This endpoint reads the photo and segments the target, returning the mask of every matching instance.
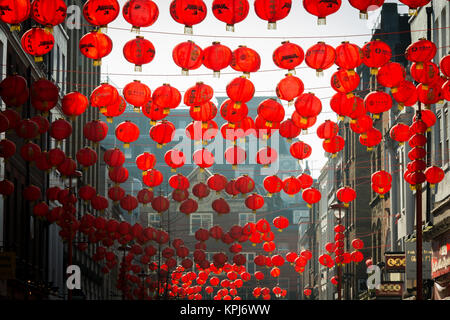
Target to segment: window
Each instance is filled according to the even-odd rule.
[[[289,244],[290,243],[284,242],[280,242],[282,243],[278,243],[277,248],[278,254],[284,255],[285,254],[289,252],[290,251]]]
[[[251,274],[252,274],[256,271],[255,268],[254,257],[255,259],[255,253],[253,252],[241,252],[246,258],[246,271]]]
[[[446,108],[443,112],[443,128],[441,138],[443,142],[443,165],[445,166],[449,161],[449,136],[447,132],[444,130],[448,129],[448,124],[449,126],[448,119],[448,108]]]
[[[191,214],[190,217],[190,233],[191,235],[195,234],[196,231],[201,228],[205,229],[209,229],[212,227],[213,223],[213,215],[209,213],[205,213],[207,214]]]
[[[293,224],[297,224],[301,223],[301,222],[309,219],[309,210],[294,210],[293,213],[293,217],[292,222]]]
[[[244,226],[249,222],[255,223],[255,214],[251,213],[239,213],[239,226],[243,227]]]
[[[155,227],[159,227],[160,225],[161,218],[160,214],[156,213],[149,213],[148,216],[148,221],[151,226]]]
[[[400,205],[400,211],[404,211],[405,207],[405,183],[406,183],[403,178],[403,173],[405,170],[405,159],[404,148],[402,147],[403,148],[399,148],[398,152],[399,166],[399,170],[400,174],[398,174],[399,180],[399,185]]]

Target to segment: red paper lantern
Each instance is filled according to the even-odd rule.
[[[139,127],[135,124],[128,120],[126,121],[121,123],[116,127],[115,132],[116,138],[124,143],[124,148],[129,148],[129,144],[132,142],[136,141],[139,137],[140,133]]]
[[[308,144],[301,141],[296,141],[298,142],[293,143],[290,148],[290,152],[293,157],[299,160],[303,160],[307,158],[311,155],[312,151],[312,148]]]
[[[363,62],[367,67],[371,68],[371,74],[377,75],[378,70],[376,69],[386,64],[390,60],[392,56],[392,52],[390,47],[384,42],[380,40],[376,39],[371,41],[367,43],[362,47],[363,57]]]
[[[226,200],[222,199],[224,198],[220,198],[215,200],[212,202],[212,209],[220,215],[223,214],[228,214],[230,211],[230,207]]]
[[[301,133],[301,128],[300,128],[296,125],[292,119],[288,119],[280,123],[279,132],[282,137],[286,138],[288,142],[290,142]]]
[[[228,97],[232,100],[236,102],[235,107],[237,109],[239,109],[241,103],[245,103],[251,100],[255,93],[255,88],[252,82],[244,76],[240,77],[236,78],[229,83],[226,87],[226,92]]]
[[[71,117],[71,119],[73,119],[78,116],[79,116],[84,113],[87,108],[89,104],[88,98],[79,92],[72,92],[65,95],[62,100],[62,110],[65,115]]]
[[[33,0],[31,7],[31,16],[35,21],[44,26],[50,30],[55,26],[63,23],[67,15],[67,7],[66,3],[62,0]]]
[[[186,159],[184,154],[183,152],[176,149],[172,149],[174,150],[170,150],[165,154],[164,159],[167,165],[172,168],[171,171],[175,173],[176,169],[182,167],[185,163]]]
[[[407,141],[411,138],[411,133],[408,125],[402,124],[403,123],[398,123],[391,128],[390,133],[390,137],[394,140],[398,142],[403,143]]]
[[[112,148],[114,149],[109,149],[104,152],[104,154],[103,158],[105,163],[110,167],[121,167],[125,162],[125,156],[121,150],[117,148]]]
[[[157,147],[160,148],[164,145],[172,141],[175,134],[175,126],[170,122],[166,120],[162,120],[152,127],[149,132],[151,139],[157,143]]]
[[[256,213],[257,210],[263,207],[264,203],[264,198],[261,196],[255,193],[246,198],[245,203],[246,207],[253,211],[253,213]]]
[[[432,186],[440,182],[444,179],[445,175],[445,172],[439,167],[435,166],[431,166],[427,168],[424,173],[426,177],[427,182]]]
[[[154,196],[153,191],[151,191],[147,189],[143,189],[139,191],[137,195],[138,202],[143,204],[145,206],[153,201]]]
[[[162,174],[159,170],[153,169],[152,169],[148,171],[147,172],[143,177],[143,183],[150,187],[150,191],[151,190],[155,187],[159,186],[163,182],[163,178],[164,179]]]
[[[298,193],[301,189],[301,185],[299,181],[298,181],[294,175],[283,180],[283,191],[287,194],[291,196],[293,196]]]
[[[272,127],[274,122],[280,122],[284,119],[285,113],[284,107],[277,101],[273,98],[269,98],[261,102],[258,107],[257,110],[258,115],[265,119],[265,124],[270,128]]]
[[[155,155],[152,154],[147,152],[144,152],[136,157],[136,161],[135,161],[138,168],[140,170],[145,172],[151,169],[153,169],[156,164],[157,161]]]
[[[19,107],[28,101],[29,94],[29,90],[27,86],[27,81],[22,77],[18,75],[11,75],[4,78],[0,83],[0,94],[1,98],[7,106],[15,107]],[[5,110],[4,113],[10,113],[14,111]],[[21,115],[14,117],[19,119]],[[10,121],[13,126],[14,122]],[[7,117],[11,120],[13,118]]]
[[[406,49],[405,53],[405,57],[408,61],[419,63],[419,65],[424,62],[431,61],[436,54],[437,50],[436,45],[432,41],[422,38],[419,39],[419,40],[409,45]]]
[[[170,13],[173,19],[177,22],[185,25],[184,32],[186,34],[192,34],[193,30],[192,26],[201,23],[205,18],[207,14],[207,8],[205,3],[201,0],[173,0],[170,5]]]
[[[72,125],[67,121],[63,119],[60,119],[53,121],[50,127],[49,133],[51,137],[58,141],[61,141],[68,138],[72,133]]]
[[[276,22],[283,19],[288,16],[290,12],[292,4],[292,0],[266,1],[268,0],[255,0],[254,5],[256,14],[260,19],[268,21],[268,30],[276,30]]]
[[[189,215],[197,211],[198,209],[198,202],[192,199],[186,199],[180,206],[180,212],[184,213],[185,215]]]
[[[215,17],[219,20],[226,23],[226,31],[230,31],[234,32],[234,25],[244,20],[247,16],[249,12],[249,5],[248,0],[214,0],[212,4],[212,10]]]
[[[400,108],[404,106],[405,105],[414,105],[418,98],[416,87],[412,82],[408,81],[402,81],[398,86],[392,93],[393,94],[393,98],[399,103]],[[407,103],[412,99],[411,104]]]
[[[168,210],[170,205],[170,204],[169,200],[166,197],[162,196],[158,196],[160,197],[155,197],[152,202],[152,207],[156,212],[161,213],[162,213]]]
[[[245,150],[237,146],[232,146],[227,149],[224,154],[224,157],[227,162],[233,166],[233,169],[236,169],[238,164],[240,164],[244,163],[247,157]]]
[[[124,4],[122,13],[125,20],[132,25],[132,31],[139,33],[141,27],[148,27],[154,24],[158,18],[159,14],[159,10],[157,6],[154,1],[148,0],[129,0]]]
[[[97,155],[96,151],[91,148],[87,147],[86,147],[77,151],[76,156],[77,162],[82,165],[84,169],[86,169],[90,166],[92,166],[96,164],[98,156]]]
[[[379,118],[379,114],[388,111],[392,108],[392,100],[391,96],[387,93],[382,91],[371,91],[364,99],[364,104],[366,108],[367,112],[372,113],[374,118],[377,119]]]
[[[207,69],[213,70],[214,77],[220,78],[220,71],[226,68],[230,65],[232,52],[228,47],[223,45],[218,42],[213,42],[212,45],[204,49],[203,54],[203,64]]]
[[[45,114],[56,106],[59,100],[59,88],[52,82],[48,80],[44,79],[40,79],[32,83],[31,90],[31,103],[34,108],[40,111]]]
[[[39,200],[41,197],[41,189],[38,187],[34,185],[28,185],[30,186],[25,187],[23,191],[23,196],[25,200],[32,202]]]
[[[319,115],[322,110],[322,104],[319,98],[318,98],[312,93],[304,93],[298,97],[295,102],[295,107],[297,112],[302,118],[301,123],[306,123],[307,122],[306,118],[315,117]]]
[[[336,195],[338,200],[344,203],[345,206],[348,207],[350,202],[351,202],[356,199],[356,192],[353,188],[349,187],[344,187],[337,190],[337,191]]]
[[[352,71],[361,65],[363,56],[361,48],[355,44],[345,41],[335,48],[336,57],[335,61],[336,65],[343,69],[347,70]]]
[[[235,183],[235,187],[240,193],[244,194],[244,195],[253,191],[255,187],[255,183],[253,179],[247,175],[244,175],[237,178]]]
[[[111,85],[107,83],[102,83],[101,85],[95,88],[92,92],[90,96],[90,103],[92,107],[99,108],[101,113],[106,112],[108,106],[117,103],[119,97],[119,93],[117,89]]]
[[[204,148],[194,152],[193,156],[193,160],[195,164],[199,166],[202,170],[203,169],[210,167],[214,164],[215,158],[214,160],[214,155],[208,150]]]
[[[323,70],[330,68],[334,63],[336,58],[336,54],[335,49],[331,46],[323,42],[318,42],[318,43],[309,48],[306,53],[305,62],[309,67],[315,70],[318,76],[323,75]]]
[[[329,140],[337,135],[339,131],[339,129],[338,125],[334,122],[330,120],[327,120],[317,128],[317,136],[321,139]]]
[[[232,59],[230,63],[231,68],[237,71],[244,73],[244,76],[249,77],[251,72],[256,72],[260,69],[261,63],[261,59],[259,54],[254,50],[245,46],[241,45],[232,52]]]
[[[98,120],[94,120],[85,124],[84,128],[83,129],[83,133],[85,138],[95,143],[97,143],[105,139],[108,132],[108,126],[105,122]]]
[[[278,47],[273,53],[272,58],[276,66],[280,68],[288,70],[291,73],[295,73],[295,68],[299,66],[303,62],[305,55],[303,49],[299,45],[292,43],[288,41],[284,41],[281,46]]]
[[[35,62],[43,62],[43,56],[52,50],[55,42],[53,35],[51,32],[39,27],[34,27],[29,30],[22,35],[21,43],[23,50],[34,57]]]
[[[126,60],[131,63],[135,65],[135,71],[142,72],[142,65],[150,63],[154,59],[155,55],[155,48],[153,44],[148,40],[141,36],[137,36],[136,39],[131,40],[126,43],[123,48],[123,54]]]
[[[377,9],[383,5],[384,1],[385,0],[349,0],[350,5],[360,11],[359,14],[360,19],[368,20],[368,14],[367,12],[370,11],[368,10],[372,11]]]
[[[308,203],[308,207],[310,207],[311,209],[312,204],[319,202],[321,198],[321,192],[314,188],[309,188],[304,190],[303,189],[302,197],[304,201]]]
[[[181,174],[177,174],[172,176],[171,176],[168,181],[169,185],[173,188],[176,189],[180,189],[185,190],[189,188],[190,183],[188,179],[184,176]]]
[[[385,87],[392,88],[392,92],[396,91],[396,89],[405,79],[406,75],[406,71],[403,66],[399,63],[395,62],[388,62],[378,70],[377,79],[380,85]]]
[[[128,169],[127,169],[124,167],[113,167],[109,170],[108,174],[110,179],[117,184],[118,184],[126,182],[129,176],[129,174]]]
[[[345,147],[345,141],[342,137],[337,135],[328,140],[324,140],[322,145],[324,150],[327,152],[332,154],[332,158],[336,157],[336,154],[340,151]]]
[[[0,0],[0,20],[5,23],[10,24],[10,31],[20,31],[20,23],[24,22],[29,17],[31,10],[31,5],[29,0],[18,0],[14,1],[6,0]]]
[[[304,85],[301,79],[290,74],[287,74],[285,78],[283,79],[277,84],[276,91],[277,96],[282,100],[288,101],[289,105],[293,104],[293,100],[302,94],[304,90]]]
[[[278,176],[274,175],[272,176],[268,176],[264,179],[263,183],[264,187],[268,193],[268,196],[270,197],[273,195],[272,194],[280,192],[283,188],[283,182]]]
[[[197,69],[202,65],[203,57],[203,50],[191,40],[178,44],[173,50],[172,53],[172,57],[176,65],[182,68],[182,75],[188,75],[189,70],[193,70]]]
[[[166,109],[170,110],[171,109],[175,109],[181,102],[182,97],[178,89],[173,87],[168,84],[163,84],[163,85],[154,90],[152,97],[153,104],[163,107],[166,113]],[[160,120],[162,119],[157,119]]]
[[[118,16],[120,12],[120,6],[117,0],[88,0],[83,7],[83,14],[86,20],[91,24],[98,27],[103,28],[107,27],[108,24],[115,20]]]
[[[197,82],[196,85],[190,88],[185,92],[184,99],[184,103],[188,106],[195,107],[200,106],[207,103],[208,102],[213,98],[214,92],[211,86],[207,85],[202,82]]]
[[[410,69],[410,73],[414,80],[423,84],[428,88],[428,85],[432,85],[439,77],[439,69],[437,65],[432,62],[427,61],[419,64],[415,62],[411,65]]]
[[[15,130],[17,135],[21,138],[27,140],[31,140],[35,138],[39,135],[39,128],[37,123],[29,119],[23,119],[18,122],[16,127]]]
[[[37,144],[30,142],[28,142],[23,145],[20,150],[20,154],[23,159],[28,162],[32,162],[36,160],[35,159],[39,157],[41,153],[41,149]]]
[[[360,135],[359,140],[362,145],[366,146],[368,151],[372,150],[374,146],[378,145],[381,141],[382,139],[382,135],[380,131],[375,128],[371,128],[365,133],[365,137],[362,135]]]
[[[138,206],[138,201],[135,197],[130,195],[127,195],[121,199],[120,202],[120,207],[126,211],[130,214],[131,214],[133,210],[135,210]]]
[[[357,73],[342,69],[337,70],[331,77],[331,86],[335,91],[349,94],[349,93],[353,91],[358,87],[360,82],[360,78]]]
[[[288,227],[289,225],[289,221],[286,217],[282,216],[279,216],[275,218],[274,217],[273,222],[274,226],[279,229],[280,232],[284,229]]]
[[[262,165],[267,168],[272,163],[276,162],[278,155],[277,151],[273,148],[269,147],[265,147],[258,150],[256,157],[256,162],[261,165]]]
[[[303,0],[303,5],[306,11],[313,15],[317,16],[318,20],[317,25],[326,25],[326,17],[338,11],[341,5],[341,0],[338,0],[330,2],[326,2],[319,0]]]
[[[450,77],[450,56],[449,54],[441,58],[440,63],[439,61],[439,66],[441,71],[446,77]]]
[[[86,57],[93,60],[93,66],[100,66],[102,58],[110,54],[112,50],[113,45],[112,41],[106,34],[94,31],[87,34],[82,37],[79,42],[79,48],[81,53]]]
[[[50,125],[49,121],[45,118],[41,116],[36,116],[30,119],[30,120],[35,122],[38,126],[38,131],[41,135],[45,133],[49,130],[50,126]]]

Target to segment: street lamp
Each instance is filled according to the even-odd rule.
[[[333,210],[333,213],[337,220],[338,224],[341,224],[343,219],[345,216],[345,209],[347,208],[344,204],[336,202],[330,205],[330,209]],[[341,267],[339,263],[337,263],[337,269],[336,267],[337,272],[338,284],[338,300],[342,300],[342,294],[341,290],[342,284]]]

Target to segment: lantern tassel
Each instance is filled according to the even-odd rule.
[[[360,19],[363,20],[368,20],[368,15],[367,11],[360,11],[359,16]]]
[[[10,26],[10,30],[11,32],[18,31],[18,33],[21,29],[21,28],[20,24],[15,24]]]
[[[269,22],[268,25],[268,30],[276,30],[277,28],[277,26],[276,22]]]
[[[135,70],[134,68],[135,72],[142,72],[142,65],[135,65]]]
[[[94,60],[93,62],[93,66],[96,67],[103,65],[102,64],[102,63],[101,59],[97,59],[99,60]]]
[[[214,71],[213,73],[213,77],[216,78],[220,78],[220,71]]]
[[[182,70],[182,75],[184,76],[188,76],[189,74],[189,70],[184,68]]]
[[[34,60],[36,63],[41,62],[43,61],[43,57],[41,56],[36,56],[34,59]]]
[[[226,27],[226,31],[232,32],[236,31],[235,30],[234,24],[227,24]]]

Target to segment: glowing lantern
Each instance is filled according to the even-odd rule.
[[[344,203],[344,206],[348,207],[350,202],[352,202],[356,197],[356,192],[353,188],[349,187],[344,187],[337,190],[337,191],[336,195],[338,200]]]
[[[75,117],[79,116],[84,113],[87,108],[89,104],[88,98],[79,92],[72,92],[65,95],[62,100],[62,110],[65,115],[71,117],[71,119],[75,119]]]
[[[106,28],[109,23],[115,20],[118,16],[120,12],[120,6],[117,0],[88,0],[83,7],[83,15],[88,23],[101,28]]]
[[[304,190],[303,189],[302,197],[304,201],[308,203],[307,207],[308,206],[310,209],[312,206],[312,204],[319,202],[321,198],[321,192],[314,188],[309,188]]]
[[[265,178],[263,182],[264,188],[268,191],[268,195],[266,196],[270,197],[273,195],[272,194],[280,192],[283,188],[283,182],[278,176],[274,175],[275,176],[269,176]]]
[[[50,31],[54,28],[53,27],[62,23],[63,23],[67,15],[67,7],[66,3],[62,0],[33,0],[31,7],[31,16],[35,21],[44,26]]]
[[[140,133],[140,131],[137,125],[128,120],[126,121],[121,123],[116,127],[115,132],[116,138],[124,143],[124,148],[129,148],[129,144],[132,142],[136,141],[139,137]]]
[[[111,53],[113,45],[112,41],[106,34],[97,32],[90,32],[82,37],[79,42],[79,48],[82,54],[88,58],[93,60],[93,66],[101,66],[101,59]]]
[[[143,175],[149,170],[153,169],[156,164],[156,158],[153,154],[146,152],[143,153],[137,156],[135,161],[138,169],[142,171],[143,171]]]
[[[332,158],[336,157],[338,152],[342,150],[345,146],[345,141],[342,137],[337,135],[328,140],[324,140],[322,145],[324,150],[327,152],[332,154]]]
[[[35,62],[43,62],[43,56],[52,50],[55,42],[55,40],[52,33],[42,28],[37,27],[33,27],[22,35],[21,43],[23,50],[34,57]]]
[[[10,31],[20,31],[20,23],[24,22],[29,16],[31,11],[31,7],[30,0],[18,0],[14,1],[6,0],[2,0],[0,3],[0,20],[5,23],[10,24]]]
[[[152,169],[148,171],[147,172],[143,177],[143,183],[147,185],[150,189],[151,190],[155,187],[160,186],[163,181],[163,176],[161,172],[155,169]]]

